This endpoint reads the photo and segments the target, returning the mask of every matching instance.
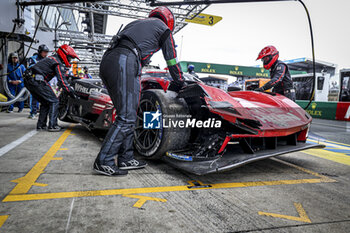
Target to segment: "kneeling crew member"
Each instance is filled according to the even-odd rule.
[[[61,127],[57,123],[59,100],[55,93],[48,82],[54,77],[57,77],[58,84],[63,90],[68,92],[74,99],[76,95],[68,83],[65,74],[67,68],[71,66],[71,60],[75,58],[79,59],[73,48],[66,44],[64,44],[58,48],[57,52],[54,56],[49,56],[41,60],[31,67],[24,82],[26,87],[30,91],[34,98],[38,100],[41,104],[39,117],[37,125],[37,130],[43,130],[48,129],[48,131],[53,132],[60,131]],[[47,117],[49,114],[49,124],[47,128]]]
[[[122,175],[127,174],[126,170],[142,168],[148,165],[143,161],[134,160],[133,148],[134,134],[134,129],[137,117],[137,110],[139,103],[141,90],[140,81],[141,70],[142,66],[148,64],[152,55],[156,52],[161,49],[172,77],[176,85],[181,88],[184,84],[183,79],[183,74],[177,60],[176,55],[175,44],[172,33],[175,26],[175,19],[173,13],[166,7],[158,7],[151,11],[148,19],[136,20],[128,24],[118,35],[114,36],[111,46],[105,53],[100,64],[100,76],[108,90],[116,110],[117,117],[115,121],[112,125],[104,141],[101,149],[95,161],[94,166],[95,171],[105,175]],[[115,159],[116,155],[118,161],[116,166]]]
[[[278,60],[279,56],[279,51],[273,46],[268,46],[263,48],[259,54],[257,60],[261,59],[263,63],[264,68],[270,71],[271,80],[262,87],[255,89],[255,91],[264,91],[273,88],[273,92],[283,95],[292,100],[295,101],[295,90],[293,87],[293,81],[292,81],[288,66],[284,63],[282,61]]]

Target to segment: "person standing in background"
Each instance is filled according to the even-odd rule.
[[[21,91],[24,86],[23,81],[23,74],[25,70],[26,70],[24,65],[20,64],[19,65],[18,54],[16,53],[12,53],[9,55],[9,59],[7,69],[7,74],[8,72],[7,78],[8,86],[9,90],[13,96],[15,96]],[[17,102],[19,110],[18,111],[19,113],[23,111],[24,106],[24,102],[22,100],[21,102]],[[7,113],[11,113],[13,112],[14,104],[13,104],[11,105],[10,105],[7,111]],[[13,98],[9,98],[10,101]]]
[[[193,77],[199,78],[197,74],[196,74],[194,70],[195,68],[196,67],[192,64],[191,64],[189,65],[188,66],[188,72],[189,74],[195,76]]]
[[[38,47],[38,52],[34,54],[33,55],[33,56],[28,59],[28,68],[30,68],[31,67],[44,58],[47,57],[49,50],[49,48],[44,44],[43,44]],[[29,114],[28,118],[34,119],[37,113],[37,111],[39,107],[39,103],[31,94],[30,96],[30,110],[31,108],[30,115]]]
[[[88,73],[88,69],[86,66],[82,69],[84,69],[84,78],[87,79],[92,79],[93,77]]]

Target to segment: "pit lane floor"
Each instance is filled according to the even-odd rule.
[[[0,232],[348,232],[350,225],[350,147],[346,141],[336,140],[335,133],[340,139],[348,137],[348,131],[342,128],[332,131],[322,128],[310,135],[315,144],[320,140],[328,146],[324,150],[320,149],[288,154],[250,164],[225,173],[202,176],[197,176],[177,170],[162,162],[150,161],[146,169],[131,171],[127,177],[108,177],[97,175],[92,171],[92,164],[99,150],[101,142],[82,126],[61,123],[68,128],[60,133],[38,132],[34,131],[36,122],[26,118],[28,112],[9,114],[0,112],[0,200]],[[322,121],[321,124],[342,126],[332,121]]]

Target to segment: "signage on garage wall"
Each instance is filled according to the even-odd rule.
[[[313,101],[306,111],[313,117],[316,118],[335,120],[350,121],[350,102],[325,102]],[[309,101],[297,100],[296,103],[303,108],[306,107]]]
[[[269,78],[270,75],[268,70],[266,70],[263,68],[253,67],[243,66],[229,65],[221,64],[209,63],[205,63],[186,61],[181,61],[180,63],[182,70],[182,71],[187,72],[187,68],[190,64],[194,65],[196,74],[197,73],[222,74],[236,76],[256,77],[260,77]]]
[[[315,101],[310,104],[310,105],[306,110],[312,117],[317,118],[334,120],[336,119],[337,103],[335,102],[317,102]],[[303,108],[305,108],[309,102],[310,101],[297,100],[296,103]]]

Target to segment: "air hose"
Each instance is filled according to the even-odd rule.
[[[304,108],[305,110],[309,107],[313,100],[315,94],[315,90],[316,72],[316,66],[315,55],[314,42],[313,31],[312,27],[311,18],[308,10],[306,6],[302,0],[296,0],[298,1],[302,4],[306,12],[308,20],[310,31],[311,39],[312,55],[313,73],[313,81],[312,90],[309,102],[305,108]]]

